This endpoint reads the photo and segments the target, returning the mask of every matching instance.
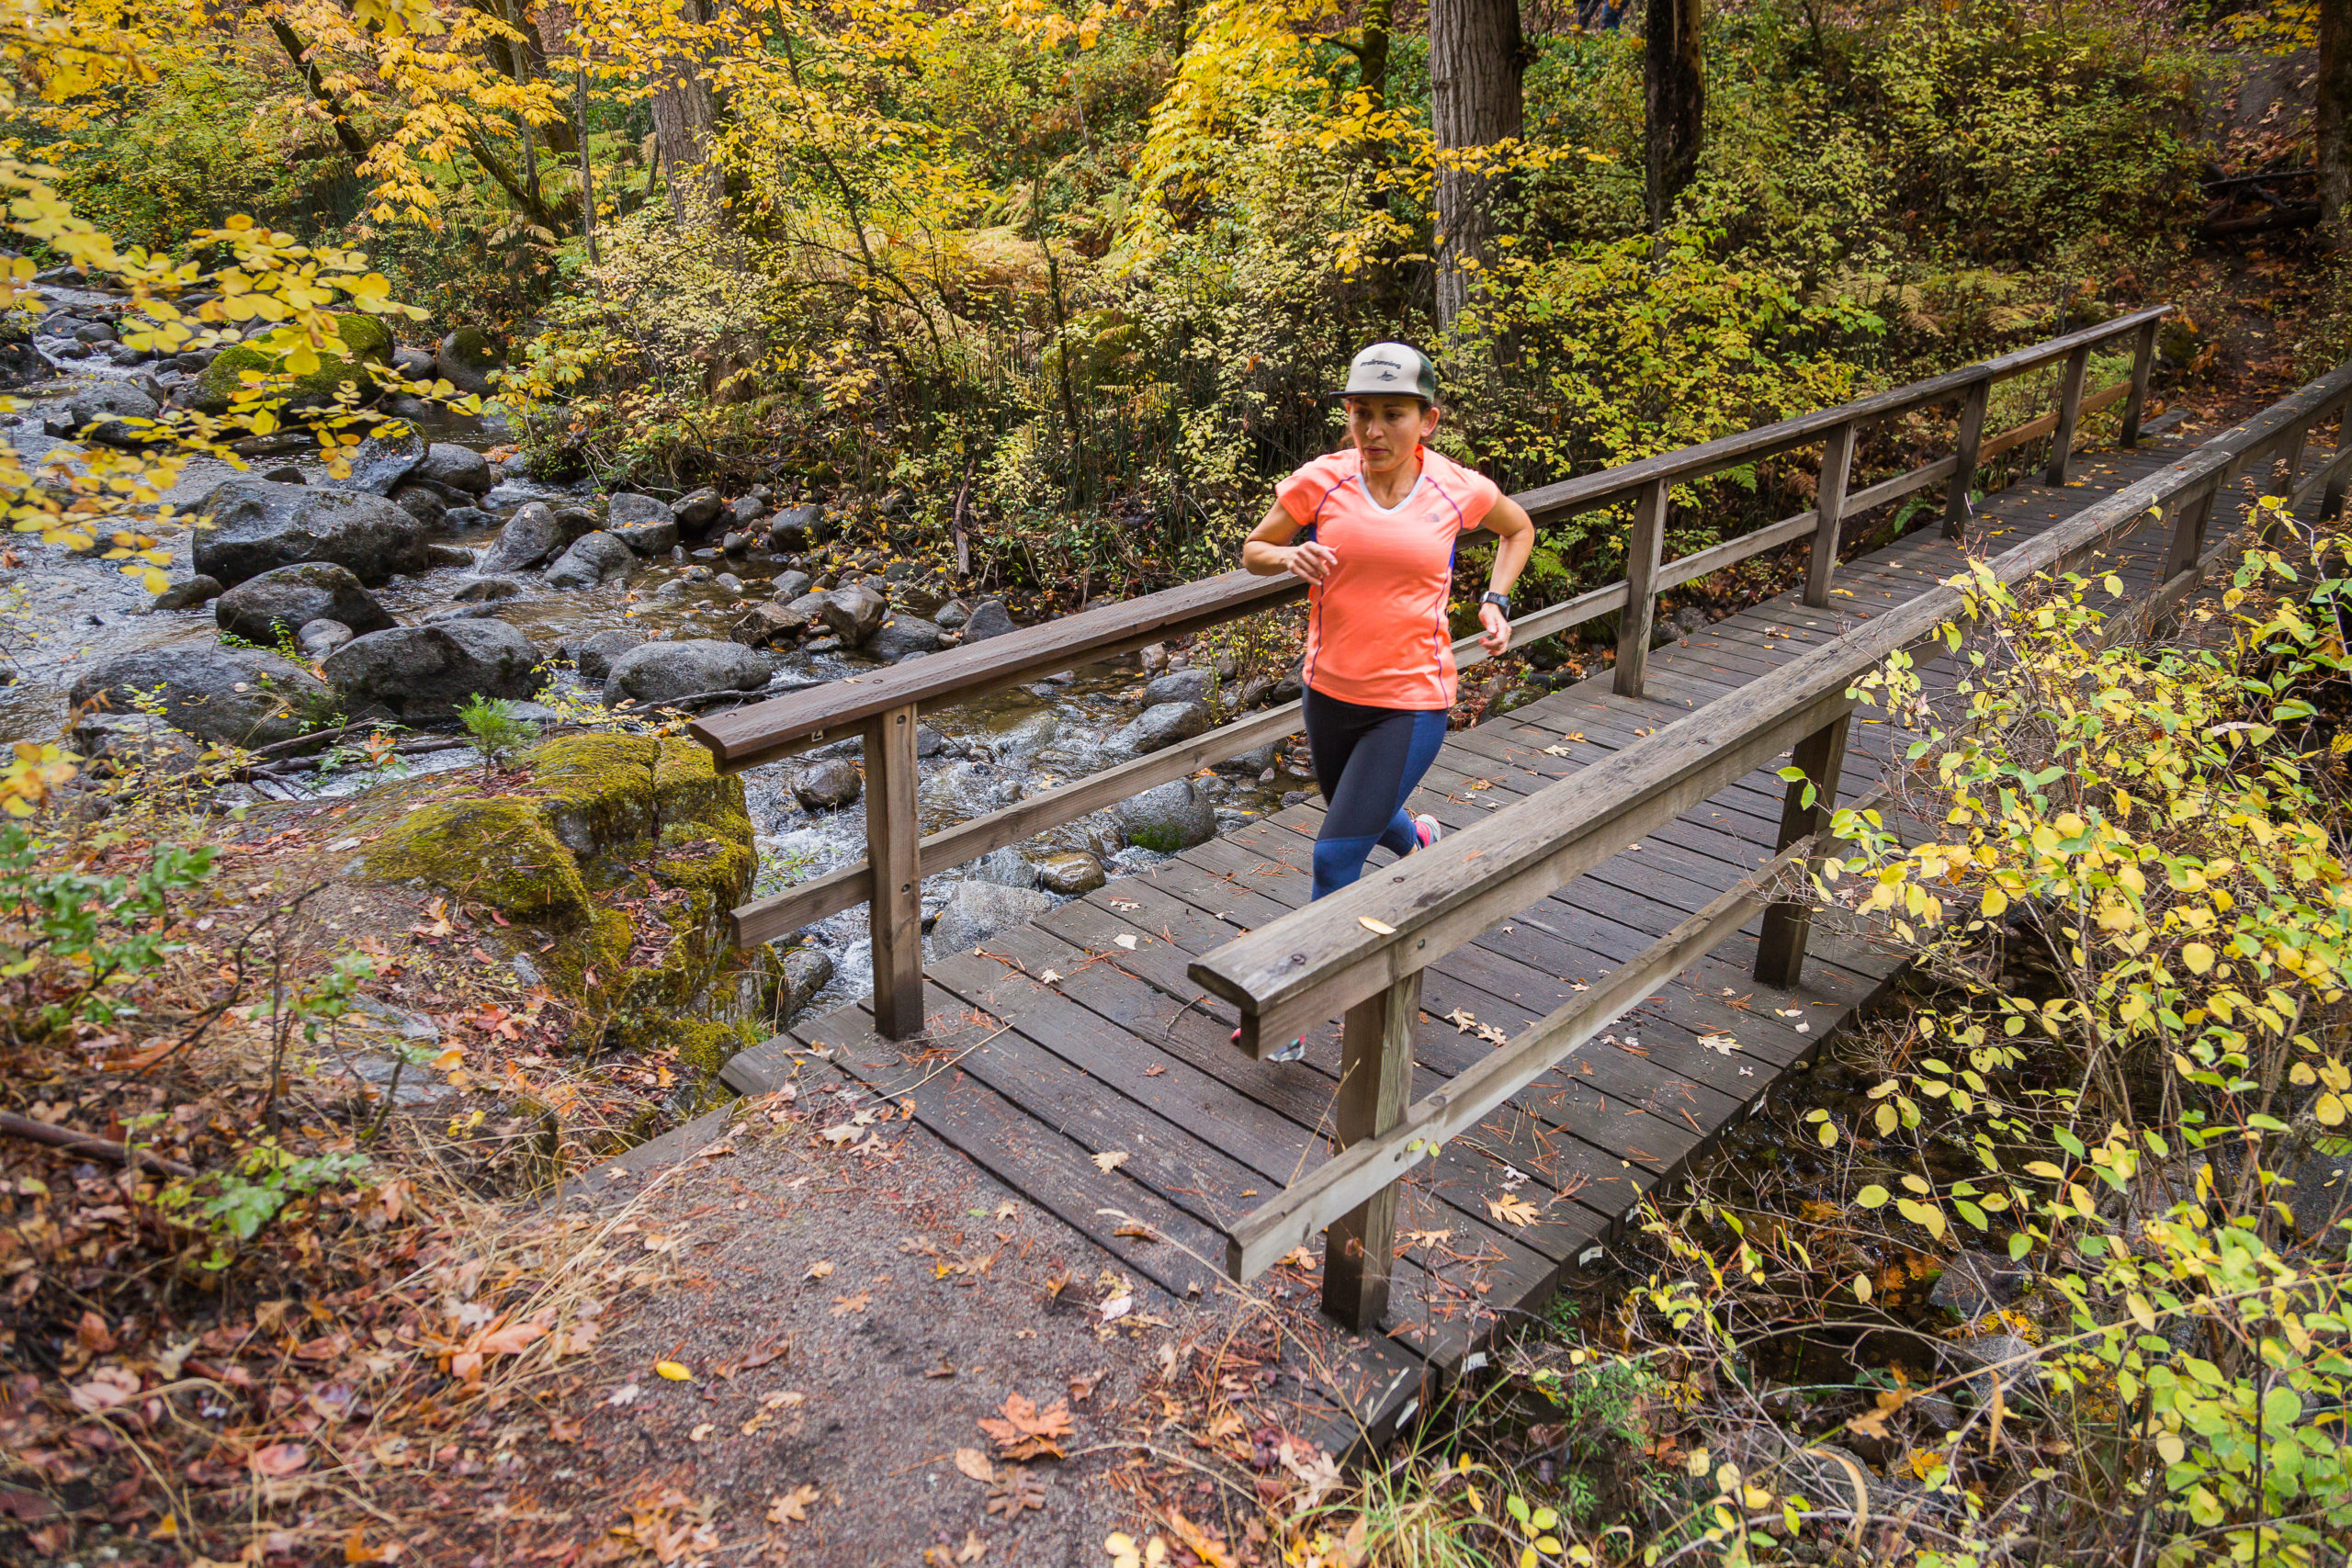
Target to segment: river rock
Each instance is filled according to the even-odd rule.
[[[780,976],[774,1022],[780,1027],[786,1024],[832,980],[836,969],[831,959],[821,950],[810,947],[796,947],[782,953],[779,963]]]
[[[619,539],[639,556],[650,557],[667,554],[681,544],[681,531],[677,523],[665,515],[615,526],[608,525],[606,532]]]
[[[1986,1252],[1962,1251],[1949,1262],[1931,1291],[1929,1300],[1964,1321],[1977,1319],[2015,1299],[2029,1277],[2028,1269],[2006,1258]]]
[[[649,642],[612,660],[602,697],[608,707],[631,700],[641,705],[656,705],[695,694],[721,691],[757,691],[766,685],[771,671],[767,659],[733,642],[707,639]]]
[[[572,647],[570,653],[578,673],[585,678],[602,681],[609,676],[613,661],[631,650],[645,645],[648,639],[643,633],[627,627],[613,627],[596,632]]]
[[[307,561],[329,561],[346,567],[367,587],[379,586],[396,572],[420,570],[424,564],[424,525],[381,496],[241,478],[216,486],[196,507],[213,519],[210,526],[197,532],[193,551],[195,570],[231,586],[277,567]]]
[[[817,615],[845,646],[860,646],[880,627],[889,609],[883,596],[862,584],[835,590],[824,595]]]
[[[478,563],[478,571],[488,576],[527,570],[550,560],[569,544],[570,537],[545,502],[532,502],[521,506],[507,521],[497,538]]]
[[[542,685],[539,651],[516,627],[492,619],[462,619],[376,632],[355,639],[324,660],[322,669],[331,682],[361,708],[411,720],[448,718],[469,696],[526,700]]]
[[[824,760],[794,774],[789,784],[795,797],[806,810],[812,812],[839,808],[860,797],[864,783],[859,769],[846,759]]]
[[[485,396],[492,391],[491,374],[502,367],[502,360],[492,340],[478,329],[468,326],[456,329],[442,340],[435,355],[435,368],[461,392]]]
[[[263,647],[276,645],[281,628],[292,634],[314,620],[333,620],[345,625],[355,635],[383,630],[397,624],[347,568],[323,560],[277,568],[249,579],[221,594],[214,603],[216,618],[222,630]]]
[[[754,489],[728,504],[720,516],[730,531],[746,531],[767,513],[769,502],[768,494],[763,486]]]
[[[1143,690],[1142,701],[1148,706],[1171,703],[1206,703],[1214,682],[1213,673],[1207,670],[1188,668],[1162,675],[1149,682]]]
[[[1017,629],[1001,600],[986,600],[972,609],[964,626],[964,642],[967,644],[1007,634]]]
[[[150,608],[158,611],[185,609],[207,603],[224,592],[223,585],[216,579],[208,575],[197,574],[173,582],[151,603]]]
[[[388,498],[429,527],[436,530],[445,527],[448,510],[447,502],[437,491],[403,481]]]
[[[933,623],[911,615],[890,615],[865,643],[864,650],[871,657],[888,662],[914,654],[936,651],[943,646],[943,634]]]
[[[487,494],[495,483],[487,459],[481,452],[452,443],[435,443],[429,445],[422,459],[412,471],[409,478],[477,497]]]
[[[522,585],[511,578],[490,577],[477,579],[460,586],[451,597],[463,603],[493,602],[518,596],[522,592]]]
[[[129,422],[155,420],[159,412],[158,401],[127,382],[108,381],[77,391],[71,405],[69,434],[78,434],[84,428],[95,425],[90,438],[113,446],[136,447],[145,445],[150,433],[148,426]]]
[[[1094,855],[1082,852],[1069,852],[1046,856],[1034,863],[1037,886],[1046,892],[1065,897],[1075,897],[1102,886],[1107,879],[1103,865]]]
[[[401,345],[392,351],[392,368],[401,378],[409,382],[428,384],[437,377],[434,354],[429,350],[412,345]]]
[[[548,569],[545,580],[549,586],[561,589],[589,588],[617,580],[625,580],[635,569],[637,557],[626,543],[605,531],[589,533],[577,540]]]
[[[1196,701],[1166,701],[1150,707],[1107,739],[1106,748],[1112,751],[1135,756],[1145,755],[1206,733],[1215,724],[1206,704]]]
[[[710,487],[703,487],[682,497],[670,507],[674,519],[682,528],[698,533],[707,528],[722,511],[724,504],[717,490]]]
[[[349,473],[340,479],[329,473],[319,481],[324,489],[387,496],[425,458],[426,446],[422,435],[413,425],[402,421],[379,426],[356,446],[345,451]]]
[[[808,614],[773,602],[752,605],[729,629],[729,640],[752,648],[766,648],[794,642],[810,623]],[[663,587],[676,586],[683,594],[685,586],[675,580]]]
[[[351,626],[338,620],[322,617],[304,624],[296,634],[296,644],[305,655],[314,660],[322,660],[356,637],[356,634]]]
[[[334,694],[302,665],[271,652],[209,644],[179,644],[110,658],[83,674],[72,685],[68,697],[78,707],[106,696],[115,712],[134,711],[133,698],[160,690],[164,717],[173,728],[202,739],[254,748],[292,739],[303,731],[306,722],[325,718]]]
[[[1008,846],[992,851],[969,863],[966,874],[970,879],[1007,886],[1028,888],[1037,886],[1036,869],[1018,851]]]
[[[822,507],[804,504],[783,509],[768,520],[768,534],[771,548],[786,551],[803,550],[808,548],[823,518]]]
[[[175,774],[189,772],[201,762],[206,747],[160,718],[142,712],[93,712],[76,716],[71,730],[71,744],[87,768],[107,777],[135,767],[154,773]]]
[[[1132,844],[1170,854],[1206,841],[1216,834],[1216,818],[1212,806],[1189,780],[1177,780],[1135,795],[1113,808],[1113,816]]]
[[[933,616],[934,623],[945,630],[953,631],[966,626],[970,616],[970,609],[961,600],[951,600],[938,608]]]
[[[773,580],[772,596],[778,604],[788,604],[809,592],[813,580],[805,570],[790,570],[780,574]]]
[[[931,932],[935,949],[942,953],[967,951],[995,933],[1039,917],[1055,907],[1054,897],[1034,888],[1007,886],[984,881],[967,880],[956,883]]]

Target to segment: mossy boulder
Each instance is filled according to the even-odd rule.
[[[294,378],[288,407],[322,406],[335,403],[338,387],[348,381],[364,402],[371,398],[377,385],[362,366],[390,367],[392,344],[389,331],[372,316],[350,314],[336,317],[338,332],[349,352],[347,355],[321,355],[318,370]],[[195,407],[215,416],[227,412],[242,381],[242,370],[270,372],[278,368],[281,356],[251,344],[236,344],[222,350],[199,376],[194,396]]]
[[[731,943],[728,913],[749,895],[757,861],[741,780],[718,776],[707,750],[684,738],[594,734],[561,737],[536,748],[521,771],[528,782],[495,796],[458,791],[401,811],[347,874],[358,881],[448,896],[459,908],[492,909],[507,923],[500,933],[582,1019],[575,1038],[607,1049],[673,1053],[692,1084],[709,1089],[727,1059],[764,1032],[780,977],[763,956],[741,953]]]

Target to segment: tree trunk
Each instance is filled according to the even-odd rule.
[[[1701,0],[1647,0],[1645,92],[1647,134],[1645,188],[1649,223],[1653,233],[1662,231],[1676,199],[1696,175],[1702,143],[1704,112],[1704,82],[1701,52]]]
[[[1469,299],[1478,271],[1487,258],[1494,230],[1493,207],[1505,184],[1499,175],[1457,166],[1465,150],[1487,148],[1519,137],[1523,128],[1522,39],[1517,0],[1430,0],[1430,48],[1433,128],[1440,156],[1437,196],[1437,308],[1442,334],[1451,343],[1456,321]]]
[[[709,164],[716,118],[715,106],[708,83],[698,73],[703,62],[700,48],[681,49],[667,59],[650,105],[658,158],[665,170],[673,218],[680,228],[724,229],[723,180],[718,170]],[[686,0],[680,12],[684,19],[696,25],[709,20],[707,0]]]
[[[2340,250],[2352,249],[2352,0],[2318,0],[2319,64],[2315,84],[2314,123],[2321,224],[2331,243]]]

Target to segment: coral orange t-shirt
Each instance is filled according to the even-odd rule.
[[[1422,446],[1419,480],[1395,510],[1383,509],[1371,500],[1353,448],[1315,459],[1279,483],[1276,500],[1339,558],[1326,582],[1311,587],[1303,683],[1319,694],[1344,702],[1399,710],[1426,711],[1451,708],[1458,689],[1448,618],[1455,547],[1461,534],[1476,529],[1501,492],[1490,479]]]

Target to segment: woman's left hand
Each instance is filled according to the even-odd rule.
[[[1492,604],[1481,604],[1480,618],[1483,628],[1478,639],[1489,657],[1499,656],[1510,645],[1512,633],[1510,623],[1500,607]]]

